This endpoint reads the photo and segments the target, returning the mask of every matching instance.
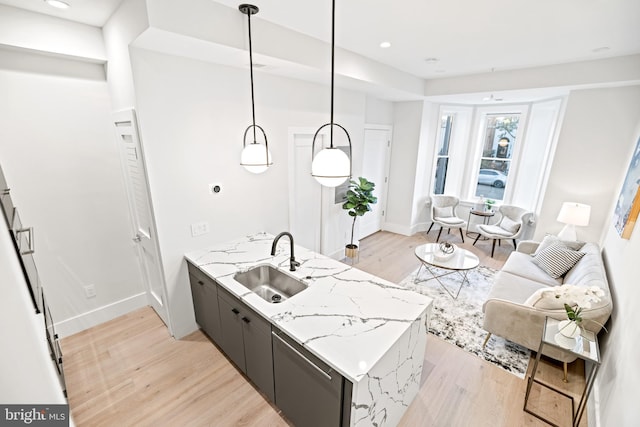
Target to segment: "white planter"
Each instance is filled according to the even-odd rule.
[[[580,335],[581,331],[579,324],[574,321],[566,319],[568,320],[563,320],[559,322],[558,327],[558,332],[564,336],[570,338],[576,338]]]

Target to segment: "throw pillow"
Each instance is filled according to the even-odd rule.
[[[560,243],[566,247],[570,249],[578,251],[585,245],[585,242],[577,241],[568,241],[562,240],[555,235],[551,235],[547,234],[539,245],[534,254],[534,256],[549,246],[554,243]]]
[[[507,231],[513,235],[513,234],[517,233],[520,228],[521,224],[512,220],[506,216],[503,216],[503,217],[499,225],[501,228]]]
[[[439,218],[444,218],[453,217],[453,208],[452,206],[449,206],[445,207],[434,207],[433,210],[434,213],[434,217]]]
[[[553,243],[532,257],[534,258],[531,260],[553,278],[559,278],[572,268],[585,254],[584,252],[575,251],[559,243]]]
[[[555,293],[547,288],[542,288],[535,291],[523,304],[539,309],[552,310],[560,309],[564,309],[564,305],[565,301],[560,298],[556,298]]]

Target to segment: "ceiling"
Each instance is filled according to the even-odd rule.
[[[640,15],[640,0],[539,0],[526,2],[519,0],[440,0],[338,0],[336,6],[336,45],[422,78],[439,78],[636,54],[640,53],[640,26],[636,20]],[[256,18],[267,20],[328,42],[331,35],[331,2],[314,0],[253,0],[260,10]],[[66,10],[53,9],[42,0],[0,0],[3,4],[101,27],[123,0],[64,0],[73,7]],[[236,9],[241,0],[216,0],[216,2]],[[383,49],[378,46],[383,40],[391,43],[391,48]]]

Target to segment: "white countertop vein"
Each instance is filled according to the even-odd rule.
[[[412,323],[423,315],[431,303],[431,299],[400,286],[301,247],[295,246],[295,258],[301,264],[294,273],[289,271],[289,238],[280,240],[275,256],[269,255],[274,236],[266,233],[260,233],[186,254],[185,258],[280,329],[355,384],[363,379],[380,358],[392,347],[403,333],[411,328]],[[273,265],[308,284],[308,288],[289,299],[277,304],[267,302],[233,279],[234,274],[262,264]]]

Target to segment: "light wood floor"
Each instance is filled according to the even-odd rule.
[[[144,308],[62,340],[67,388],[72,415],[77,426],[285,426],[290,425],[227,359],[200,330],[180,340],[174,340],[151,308]],[[401,421],[400,426],[546,426],[547,424],[522,411],[526,382],[430,334],[427,342],[421,390]],[[437,230],[428,236],[422,233],[407,237],[385,232],[379,232],[361,242],[362,249],[357,267],[397,283],[418,267],[413,251],[417,245],[435,240]],[[569,366],[569,384],[562,384],[562,366],[543,359],[537,375],[546,381],[577,396],[583,386],[582,365],[575,363]],[[531,402],[545,409],[545,414],[562,424],[570,425],[570,402],[534,389]],[[479,256],[482,264],[495,268],[501,267],[511,250],[507,244],[496,249],[495,259],[489,258],[490,242],[479,242],[474,248],[469,237],[463,247],[470,249]],[[441,240],[449,240],[460,245],[460,235],[443,233]],[[580,426],[587,425],[584,418]]]

